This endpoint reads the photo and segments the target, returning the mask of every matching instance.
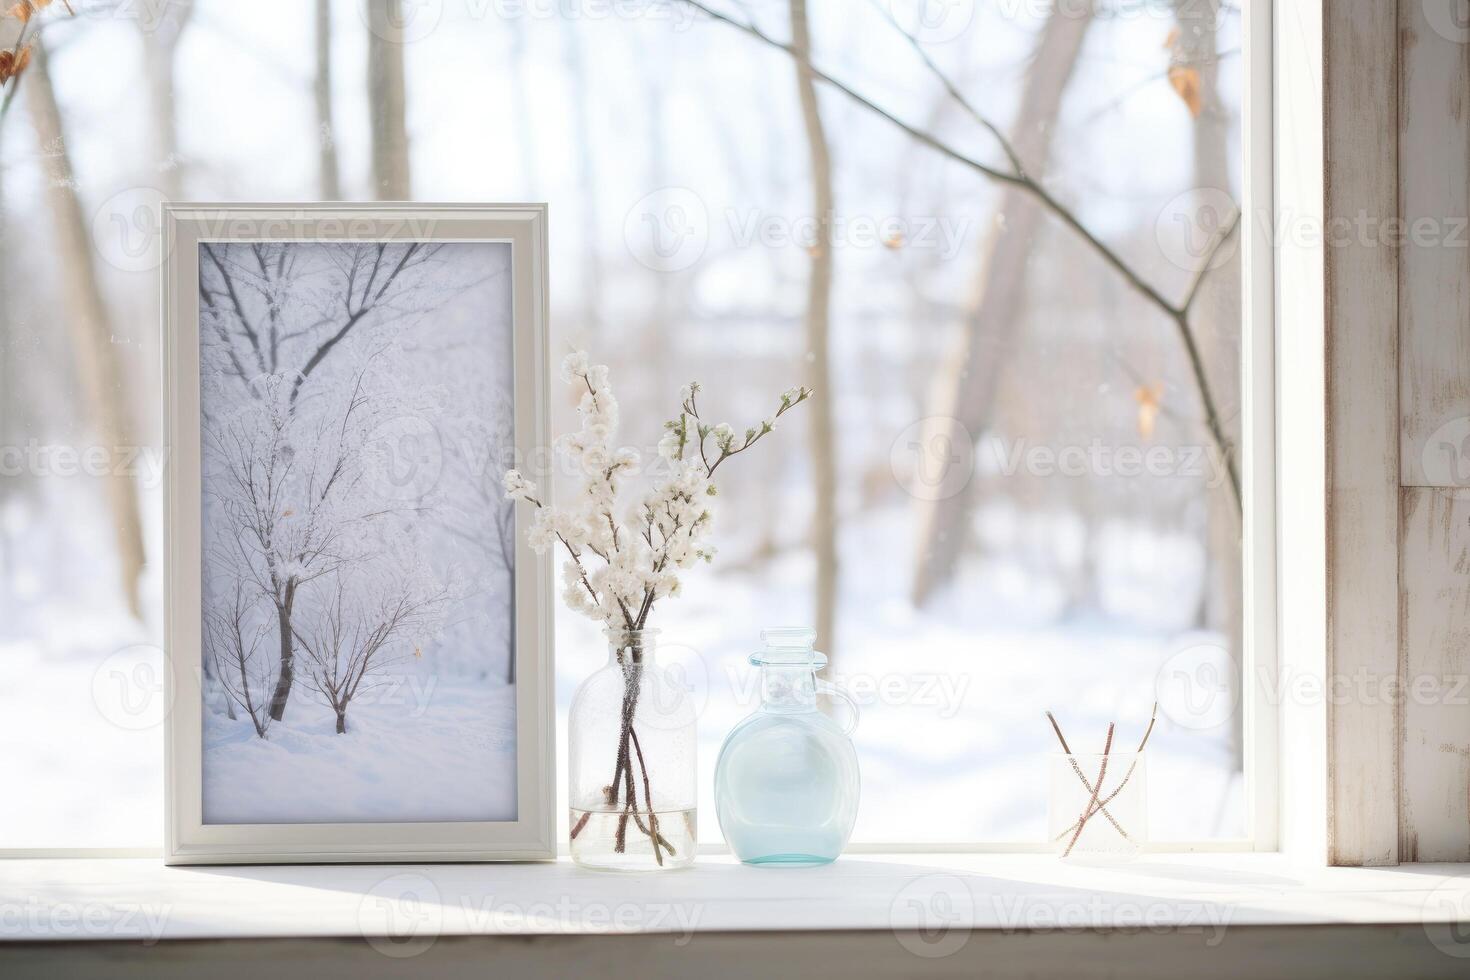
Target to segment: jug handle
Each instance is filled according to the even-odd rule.
[[[842,701],[846,706],[850,716],[847,722],[843,727],[843,735],[850,735],[854,732],[858,725],[860,713],[858,705],[854,698],[847,692],[831,682],[818,678],[816,688],[817,692],[835,700]]]

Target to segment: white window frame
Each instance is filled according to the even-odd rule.
[[[1273,852],[1280,846],[1280,712],[1273,693],[1280,690],[1279,566],[1278,363],[1279,326],[1275,234],[1278,205],[1276,177],[1277,89],[1276,0],[1248,0],[1242,5],[1245,78],[1242,126],[1243,177],[1242,338],[1244,523],[1243,528],[1244,664],[1242,698],[1245,800],[1248,849]]]

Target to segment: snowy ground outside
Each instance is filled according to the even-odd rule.
[[[206,715],[203,793],[205,823],[483,821],[516,819],[515,688],[492,680],[439,679],[427,671],[403,676],[351,709],[347,734],[335,734],[335,716],[328,706],[306,699],[292,705],[285,719],[271,728],[268,739],[258,739],[248,719],[231,720],[213,710]]]
[[[1154,695],[1156,674],[1172,652],[1205,638],[1168,620],[1169,594],[1121,579],[1117,587],[1155,597],[1154,628],[1121,625],[1117,617],[1056,617],[1040,581],[1016,590],[1016,568],[971,568],[941,606],[915,614],[899,586],[904,568],[864,557],[892,553],[903,516],[891,511],[849,524],[844,538],[843,647],[834,665],[836,681],[871,685],[857,740],[864,782],[856,840],[1039,841],[1046,823],[1046,757],[1055,743],[1041,712],[1052,708],[1075,741],[1097,740],[1113,719],[1125,744],[1135,741]],[[8,747],[1,773],[9,785],[45,787],[43,792],[0,808],[2,846],[159,846],[162,830],[162,698],[144,698],[161,677],[161,654],[145,629],[127,617],[110,595],[111,569],[103,567],[63,588],[66,568],[40,562],[14,565],[9,573],[17,603],[0,620],[0,737]],[[753,673],[744,658],[757,647],[759,628],[808,622],[810,569],[806,556],[794,552],[758,575],[702,568],[687,577],[685,594],[660,610],[662,659],[684,662],[700,704],[700,831],[703,841],[720,840],[709,794],[716,754],[726,731],[750,709]],[[1159,840],[1229,837],[1244,833],[1242,784],[1229,759],[1230,725],[1197,731],[1163,717],[1149,745],[1150,835]],[[84,552],[86,532],[103,520],[92,498],[57,494],[70,522],[22,519],[18,501],[6,516],[15,556],[54,554],[70,546]],[[594,624],[557,608],[558,754],[565,765],[565,711],[577,683],[606,660],[606,647]],[[410,786],[426,785],[444,761],[401,745],[383,759],[415,766]],[[473,699],[445,687],[446,724],[478,725],[482,734],[497,731],[486,719],[473,717]],[[282,754],[301,740],[337,736],[301,731],[293,718],[280,731]],[[148,619],[158,622],[155,584]]]
[[[1109,721],[1117,721],[1119,745],[1134,748],[1146,727],[1160,669],[1174,652],[1217,639],[1174,624],[1178,594],[1136,583],[1134,607],[1152,594],[1154,628],[1126,627],[1100,616],[1054,619],[1045,583],[1008,595],[1018,570],[1007,566],[971,569],[938,606],[917,614],[904,596],[905,565],[873,557],[902,553],[905,515],[892,509],[848,524],[843,540],[844,588],[838,618],[841,652],[834,660],[831,680],[855,691],[864,709],[855,737],[862,774],[862,801],[854,840],[883,842],[1042,841],[1046,831],[1048,756],[1058,748],[1043,712],[1054,710],[1076,751],[1098,751]],[[725,734],[759,703],[755,669],[746,662],[764,627],[810,625],[810,558],[796,551],[757,575],[718,574],[718,568],[696,568],[685,578],[685,594],[658,607],[660,661],[679,664],[692,690],[699,713],[700,839],[720,840],[712,799],[713,768]],[[1159,840],[1201,840],[1244,835],[1243,783],[1231,762],[1228,740],[1238,712],[1216,728],[1199,729],[1162,715],[1148,745],[1150,836]],[[559,751],[565,764],[565,712],[577,683],[606,660],[606,645],[594,623],[557,608]]]

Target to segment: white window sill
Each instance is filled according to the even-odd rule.
[[[751,932],[804,930],[893,931],[907,928],[1016,931],[1216,929],[1235,926],[1447,923],[1470,915],[1470,865],[1413,865],[1396,868],[1302,868],[1275,854],[1154,854],[1117,867],[1081,867],[1036,854],[867,855],[849,856],[830,866],[806,869],[749,868],[725,856],[703,856],[694,868],[669,874],[627,875],[583,871],[564,859],[548,864],[273,866],[166,868],[152,859],[0,860],[0,938],[9,940],[172,939],[354,936],[374,931],[389,907],[401,903],[438,935]]]

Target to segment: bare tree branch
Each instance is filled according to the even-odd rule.
[[[266,706],[264,692],[270,684],[270,666],[258,649],[264,636],[264,629],[259,627],[252,629],[248,624],[250,605],[245,597],[243,585],[237,580],[234,586],[233,601],[229,606],[213,605],[206,610],[204,621],[205,640],[218,679],[227,697],[250,717],[258,737],[265,738],[272,721]]]
[[[448,598],[448,591],[440,586],[421,592],[404,576],[364,599],[348,604],[348,583],[338,573],[330,595],[317,612],[314,629],[293,628],[306,662],[307,684],[335,711],[337,734],[347,733],[347,709],[361,691],[371,689],[375,675],[399,660],[391,654],[393,642],[424,623],[426,614]]]
[[[1215,240],[1205,254],[1202,262],[1187,290],[1181,308],[1181,313],[1188,314],[1217,257],[1222,249],[1233,237],[1240,226],[1243,216],[1238,209],[1232,222]]]
[[[1173,322],[1185,350],[1205,415],[1205,424],[1217,449],[1224,457],[1237,510],[1242,506],[1240,480],[1233,447],[1225,433],[1196,342],[1191,332],[1186,305],[1170,301],[1119,255],[1092,232],[1042,184],[1025,173],[1002,170],[969,156],[937,137],[901,119],[831,75],[813,66],[812,75],[935,151],[991,179],[1022,188],[1033,196],[1059,221],[1083,240],[1103,261]],[[794,46],[769,35],[754,25],[712,9],[700,0],[666,0],[684,4],[769,46],[799,60],[802,54]],[[918,53],[930,71],[939,76],[952,96],[958,90],[940,71],[915,38],[900,28],[900,33]],[[961,98],[961,104],[997,139],[1008,156],[1015,152],[996,126],[979,113],[969,101]]]

